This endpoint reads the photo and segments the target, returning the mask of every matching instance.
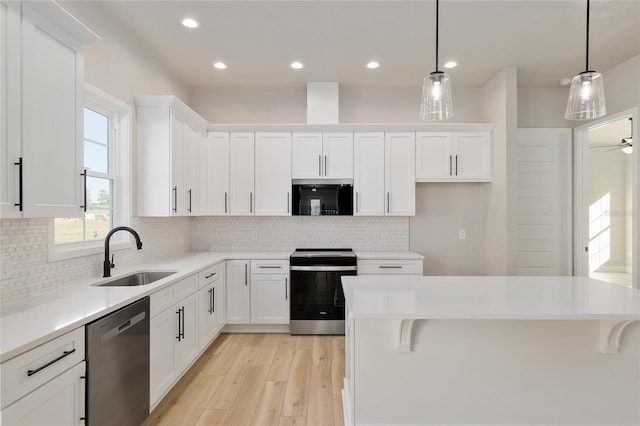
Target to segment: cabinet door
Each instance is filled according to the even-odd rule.
[[[374,133],[354,133],[354,215],[361,216],[384,216],[385,194],[384,190],[385,182],[385,150],[384,133],[380,132]]]
[[[177,321],[176,325],[176,329],[180,338],[175,341],[174,349],[175,353],[174,360],[174,371],[179,375],[187,368],[196,357],[198,353],[197,307],[197,292],[189,296],[174,306],[173,312],[181,312],[176,317]]]
[[[256,153],[255,158],[255,214],[266,216],[286,216],[291,214],[291,168],[286,166],[291,164],[291,133],[256,133],[255,140]]]
[[[489,132],[455,132],[453,137],[454,139],[454,163],[455,177],[463,179],[491,179],[491,141]]]
[[[198,186],[197,209],[199,215],[208,215],[208,191],[209,169],[208,157],[209,153],[209,144],[206,131],[200,130],[197,135],[197,153],[196,162],[198,165]]]
[[[213,284],[199,290],[198,295],[198,346],[199,350],[204,349],[213,339],[213,338],[218,331],[218,321],[219,311],[218,311],[215,299],[220,297],[218,290],[218,286]]]
[[[85,412],[85,383],[83,379],[85,372],[85,362],[82,362],[51,380],[11,405],[2,410],[1,415],[2,423],[8,425],[83,425]]]
[[[207,215],[229,215],[229,180],[230,140],[229,133],[225,132],[209,132],[208,136],[207,151],[208,167],[207,190]]]
[[[247,260],[232,260],[227,262],[226,267],[226,323],[233,324],[248,324],[250,321],[250,272],[249,267],[251,263]]]
[[[83,215],[83,180],[81,174],[83,170],[83,107],[84,100],[83,83],[84,64],[81,47],[40,15],[32,10],[27,3],[22,3],[23,9],[21,30],[22,36],[22,97],[22,136],[24,217],[79,217]]]
[[[288,274],[252,274],[251,279],[251,323],[262,324],[289,324],[289,301]]]
[[[292,179],[316,179],[323,176],[322,161],[323,147],[322,136],[321,132],[304,132],[300,133],[293,133],[292,138]]]
[[[343,132],[339,133],[323,133],[323,176],[326,178],[349,179],[353,179],[353,133],[349,132]]]
[[[174,309],[169,308],[151,319],[150,324],[150,406],[153,407],[170,387],[175,377],[174,370],[174,342],[177,341],[177,315]]]
[[[198,144],[199,146],[198,130],[193,127],[187,122],[185,126],[183,169],[184,184],[183,182],[184,210],[186,215],[199,215],[199,184],[198,168],[199,164],[198,157]]]
[[[20,217],[22,214],[16,205],[19,201],[19,167],[18,163],[21,157],[20,92],[20,3],[14,2],[10,3],[0,3],[0,93],[3,93],[0,97],[0,218],[11,218]]]
[[[415,133],[411,132],[385,133],[385,173],[386,205],[385,214],[392,216],[411,216],[415,215],[415,188],[416,184],[415,171]]]
[[[254,194],[254,133],[241,132],[243,133],[230,133],[230,214],[239,216],[254,215]]]
[[[216,284],[215,283],[216,288],[214,300],[216,308],[217,314],[218,312],[217,318],[219,325],[220,330],[226,323],[226,262],[223,262],[218,265],[218,270],[219,278]]]
[[[454,168],[452,154],[453,134],[450,132],[416,132],[416,155],[415,159],[416,175],[416,179],[436,179],[451,178],[454,172]]]
[[[172,193],[171,202],[171,216],[177,216],[185,215],[186,211],[184,177],[184,153],[186,129],[187,125],[185,119],[176,115],[172,115],[171,122],[171,156],[170,160],[171,176],[171,189]]]

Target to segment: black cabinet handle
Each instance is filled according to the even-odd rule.
[[[390,192],[387,192],[387,213],[390,213]]]
[[[285,278],[285,300],[288,300],[288,278]]]
[[[449,173],[451,177],[452,173],[452,155],[448,156],[450,157],[449,160],[450,160],[449,163]]]
[[[379,268],[382,269],[402,269],[402,266],[398,265],[380,265]]]
[[[458,155],[455,155],[455,174],[457,177],[458,173]]]
[[[181,341],[181,331],[180,333],[181,327],[181,311],[179,308],[176,312],[176,313],[178,317],[178,332],[176,338],[179,341]]]
[[[245,286],[249,285],[248,284],[248,266],[245,262],[244,269],[245,267]]]
[[[250,192],[250,213],[253,213],[253,194],[254,193]]]
[[[70,355],[76,351],[76,349],[73,349],[69,351],[64,351],[63,354],[49,362],[33,370],[27,370],[27,376],[29,377],[36,374],[41,371],[55,363]]]
[[[280,269],[282,268],[281,265],[259,265],[258,268],[261,269]]]
[[[205,276],[205,279],[208,279],[216,275],[216,274],[217,273],[213,272],[210,274]]]
[[[327,175],[327,155],[325,155],[324,162],[324,174],[326,178]]]
[[[321,177],[322,175],[322,157],[323,156],[319,155],[319,171],[318,176]]]
[[[185,329],[185,325],[184,310],[184,306],[179,310],[181,311],[182,323],[182,328],[180,334],[181,338],[184,339],[185,337],[184,331]]]
[[[19,211],[22,212],[23,210],[23,158],[19,156],[18,162],[13,163],[19,167],[19,176],[18,187],[19,191],[18,198],[18,202],[13,205],[19,207]],[[85,200],[86,198],[86,193],[85,195]],[[86,184],[85,187],[86,189]]]
[[[287,213],[290,213],[290,194],[291,193],[287,192]]]
[[[191,213],[192,211],[192,190],[190,189],[187,191],[189,195],[189,203],[188,212]]]
[[[173,190],[174,194],[174,203],[173,212],[177,212],[177,186],[174,186]]]
[[[358,192],[356,192],[356,213],[360,212],[359,211],[358,202],[359,201]]]
[[[87,210],[87,171],[85,168],[82,174],[81,172],[81,176],[83,176],[83,187],[84,185],[83,192],[83,201],[84,199],[83,205],[79,206],[84,210],[85,213]]]
[[[212,314],[215,313],[215,287],[212,287],[211,292],[211,300],[212,298],[211,305],[211,312]]]
[[[225,192],[225,214],[226,214],[228,209],[227,206],[227,200],[228,194],[229,193]]]

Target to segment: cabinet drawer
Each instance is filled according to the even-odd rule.
[[[150,304],[151,317],[153,317],[171,306],[182,299],[198,290],[198,276],[194,274],[158,292],[151,295]]]
[[[0,365],[1,388],[0,401],[1,408],[4,408],[18,399],[62,373],[73,366],[83,361],[85,357],[85,341],[84,326],[39,346]]]
[[[219,275],[218,266],[220,264],[217,264],[204,270],[199,273],[198,280],[199,284],[199,288],[202,288],[211,284],[218,280]]]
[[[288,273],[289,269],[289,260],[251,260],[251,274],[277,274]]]
[[[376,274],[385,275],[405,274],[410,275],[423,275],[423,264],[422,260],[396,259],[391,259],[389,260],[358,260],[358,275]]]

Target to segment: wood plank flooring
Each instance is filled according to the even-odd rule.
[[[342,426],[343,422],[341,390],[344,373],[344,336],[291,336],[287,334],[222,334],[216,340],[148,417],[144,425],[221,425],[262,426],[271,425]]]

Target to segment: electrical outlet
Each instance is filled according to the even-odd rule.
[[[466,230],[464,229],[459,229],[458,234],[459,239],[462,240],[466,239]]]
[[[9,275],[9,266],[10,256],[6,255],[4,256],[0,256],[0,278],[4,279],[8,277]]]

